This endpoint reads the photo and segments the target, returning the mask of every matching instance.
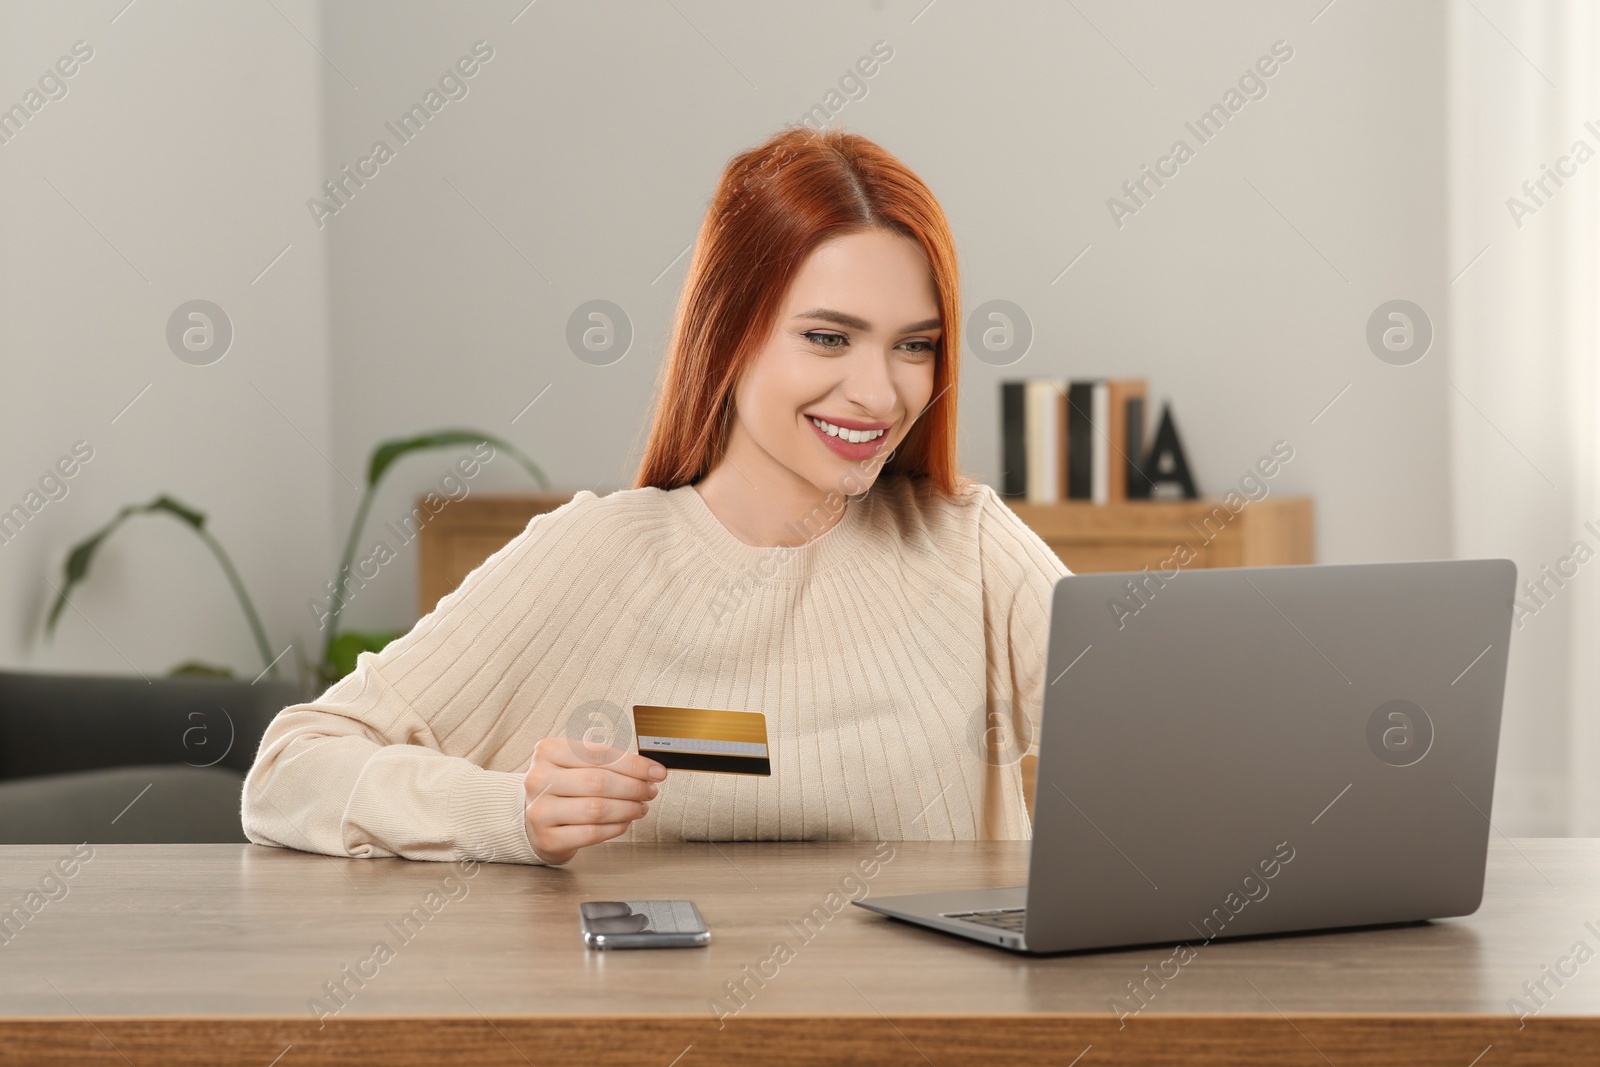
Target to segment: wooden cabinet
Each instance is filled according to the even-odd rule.
[[[1268,497],[1231,512],[1220,500],[1130,502],[1106,505],[1077,502],[1047,505],[1008,504],[1075,573],[1170,569],[1180,561],[1185,568],[1305,564],[1314,562],[1314,511],[1310,497]],[[525,528],[534,515],[554,509],[570,499],[571,493],[506,496],[474,496],[449,504],[422,529],[419,550],[419,615],[431,611],[439,598],[456,588],[471,570]],[[1036,757],[1022,757],[1022,771],[1031,814]],[[1174,557],[1183,545],[1194,555],[1186,562]]]
[[[420,531],[419,562],[418,617],[432,611],[438,600],[458,587],[467,574],[523,530],[535,515],[553,510],[571,499],[572,493],[553,494],[473,495],[448,504]],[[417,509],[423,510],[420,497]]]
[[[1185,568],[1298,564],[1314,562],[1314,513],[1310,497],[1266,497],[1232,513],[1219,500],[1131,502],[1104,506],[1078,502],[1047,505],[1008,504],[1074,572],[1090,573],[1167,567],[1178,545],[1188,545],[1195,555]],[[522,530],[535,515],[552,510],[570,499],[571,493],[502,496],[475,495],[447,505],[422,529],[419,550],[419,615],[427,613],[475,567]]]
[[[1314,561],[1314,515],[1310,497],[1268,497],[1232,512],[1219,500],[1130,502],[1103,506],[1077,502],[1047,505],[1009,504],[1019,517],[1045,541],[1075,574],[1171,568],[1183,558],[1173,559],[1180,546],[1187,546],[1195,555],[1184,568],[1302,564]]]

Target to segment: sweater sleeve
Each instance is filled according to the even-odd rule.
[[[432,736],[425,717],[402,698],[378,669],[379,654],[364,652],[355,671],[311,703],[287,707],[270,724],[242,792],[242,825],[247,838],[256,843],[350,857],[398,856],[421,860],[466,860],[538,863],[525,831],[523,782],[520,774],[486,770],[461,757],[406,739]]]
[[[992,487],[983,484],[978,490],[981,496],[980,547],[988,669],[991,725],[1001,726],[1001,760],[1016,760],[1025,752],[1036,752],[1039,716],[1042,701],[1051,598],[1056,580],[1072,574],[1052,549],[1006,505]],[[1006,716],[1010,721],[1001,725],[994,716]]]
[[[524,585],[539,586],[541,557],[571,509],[593,495],[583,492],[558,510],[536,516],[523,531],[480,565],[406,634],[376,653],[363,651],[353,672],[331,686],[317,700],[285,708],[270,723],[244,785],[241,816],[244,833],[251,842],[347,857],[400,857],[419,860],[542,863],[527,838],[523,773],[488,770],[452,750],[451,739],[484,736],[486,719],[507,715],[510,698],[521,688],[515,676],[526,641],[511,637],[518,618],[533,615],[513,599]]]

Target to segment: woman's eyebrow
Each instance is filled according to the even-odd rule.
[[[795,315],[794,319],[819,319],[839,325],[864,331],[871,331],[871,325],[861,318],[828,308],[814,308]],[[932,318],[905,326],[901,332],[909,332],[934,329],[943,326],[940,318]]]

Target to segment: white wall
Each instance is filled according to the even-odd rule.
[[[894,52],[836,119],[900,154],[939,194],[960,242],[966,310],[995,297],[1021,305],[1037,330],[1032,352],[1009,368],[967,358],[961,386],[962,460],[976,476],[998,480],[998,381],[1014,375],[1142,374],[1173,407],[1203,491],[1221,492],[1280,437],[1297,449],[1275,489],[1316,496],[1324,561],[1443,557],[1449,549],[1443,358],[1400,369],[1378,362],[1362,339],[1367,315],[1383,300],[1404,296],[1437,311],[1445,296],[1443,7],[1342,2],[1311,23],[1319,5],[1261,2],[1220,5],[1083,3],[1071,5],[807,4],[800,19],[769,6],[715,2],[631,7],[535,4],[481,4],[456,13],[353,2],[325,8],[327,48],[361,89],[327,80],[329,170],[353,160],[475,40],[487,40],[496,56],[321,232],[331,257],[337,463],[355,473],[375,440],[428,427],[467,423],[521,441],[564,488],[626,486],[633,473],[666,331],[702,211],[727,158],[805,113],[880,39]],[[598,296],[623,306],[637,331],[632,352],[612,366],[591,367],[568,352],[563,330],[573,308]],[[1183,129],[1281,38],[1295,53],[1211,143],[1202,146]],[[1105,201],[1182,135],[1198,148],[1194,159],[1134,217],[1115,227]],[[355,623],[411,618],[415,552],[404,552],[350,608]],[[444,472],[443,457],[419,460],[374,513],[402,515],[414,489]],[[510,465],[493,465],[480,483],[508,490],[526,483]],[[336,491],[341,528],[356,500],[343,484]],[[1314,425],[1310,421],[1348,383],[1352,389]],[[547,384],[551,389],[513,426],[510,420]]]
[[[79,439],[93,447],[94,457],[0,552],[0,664],[155,675],[190,657],[222,663],[253,677],[263,665],[221,572],[199,540],[166,516],[134,521],[109,543],[51,645],[38,643],[38,626],[67,547],[109,519],[119,507],[167,492],[210,514],[210,526],[231,553],[281,649],[298,635],[296,580],[329,567],[333,489],[320,450],[331,452],[325,260],[303,231],[299,194],[320,172],[322,60],[300,33],[318,37],[316,3],[282,0],[274,7],[165,0],[121,9],[124,3],[10,4],[0,7],[0,107],[10,108],[81,39],[94,53],[66,82],[67,96],[44,105],[0,151],[0,508],[17,503]],[[166,322],[177,305],[200,297],[221,305],[235,327],[231,349],[209,367],[184,364],[167,348]]]
[[[668,325],[702,211],[725,160],[806,112],[880,39],[894,54],[835,120],[882,142],[927,179],[950,215],[962,258],[965,312],[996,297],[1021,305],[1036,329],[1032,352],[1009,368],[966,359],[961,400],[963,462],[975,476],[998,479],[997,382],[1017,375],[1143,375],[1173,405],[1203,491],[1220,493],[1279,438],[1297,451],[1273,490],[1316,497],[1320,560],[1338,562],[1503,553],[1499,540],[1454,532],[1452,420],[1450,281],[1463,265],[1448,224],[1447,5],[1433,2],[1235,0],[1226,4],[833,2],[788,6],[685,0],[669,4],[289,2],[267,5],[136,3],[111,2],[0,9],[0,103],[8,103],[77,38],[92,42],[96,56],[0,155],[0,368],[0,505],[14,501],[74,439],[92,440],[97,457],[0,557],[0,664],[157,672],[190,655],[259,669],[217,570],[177,527],[152,519],[111,546],[53,649],[33,644],[48,568],[117,506],[166,489],[211,512],[279,640],[316,652],[310,601],[330,574],[374,443],[387,437],[461,425],[503,435],[530,451],[563,489],[630,485]],[[386,130],[480,39],[495,56],[320,229],[306,203]],[[166,315],[194,296],[220,302],[239,331],[232,352],[210,368],[183,365],[164,346]],[[1369,313],[1393,297],[1420,303],[1438,330],[1432,351],[1409,368],[1380,363],[1363,339]],[[577,360],[564,340],[569,313],[595,297],[623,306],[636,334],[628,356],[603,368]],[[416,549],[404,549],[351,604],[354,626],[405,628],[415,617]],[[1212,142],[1201,146],[1185,128],[1280,39],[1295,51]],[[1196,156],[1119,229],[1106,201],[1183,136]],[[365,549],[459,453],[407,459],[375,507]],[[1508,739],[1510,778],[1536,777],[1558,754],[1532,737]],[[523,490],[528,479],[499,459],[472,483],[473,492]],[[1506,715],[1521,722],[1555,692],[1518,689]],[[1508,832],[1541,825],[1523,806],[1496,820]],[[109,419],[148,382],[154,385],[114,426]]]

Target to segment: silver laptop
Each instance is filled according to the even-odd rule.
[[[1481,904],[1516,574],[1509,559],[1357,564],[1077,575],[1059,579],[1053,591],[1027,885],[867,898],[853,902],[872,911],[1016,951],[1043,953],[1400,923],[1470,914]]]

